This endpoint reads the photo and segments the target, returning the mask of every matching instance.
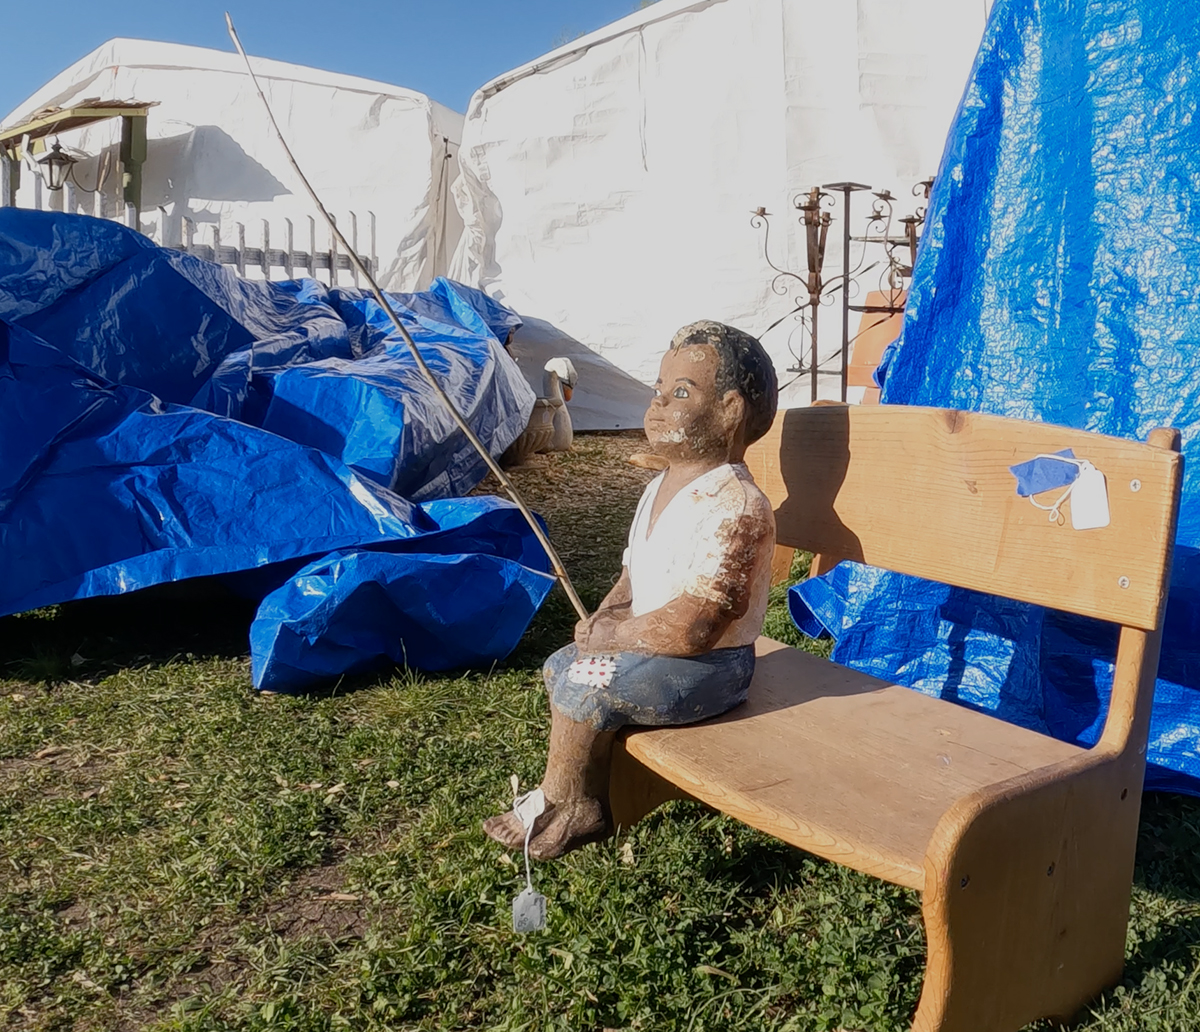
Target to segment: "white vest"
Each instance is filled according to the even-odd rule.
[[[682,487],[661,512],[651,531],[649,525],[652,508],[665,474],[661,474],[646,487],[638,505],[622,560],[629,574],[632,593],[631,614],[635,617],[662,607],[685,594],[721,602],[729,600],[730,585],[744,585],[750,605],[745,615],[734,621],[720,639],[724,647],[752,644],[760,634],[768,600],[774,540],[774,518],[770,503],[754,482],[745,464],[723,464]]]

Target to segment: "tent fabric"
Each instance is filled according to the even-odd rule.
[[[848,180],[891,188],[905,204],[917,205],[908,188],[934,172],[983,27],[983,7],[954,0],[867,0],[833,5],[812,0],[662,0],[485,84],[469,102],[454,194],[465,225],[449,275],[484,290],[521,314],[527,325],[514,337],[514,355],[537,385],[544,360],[559,352],[570,356],[581,374],[572,401],[572,422],[583,430],[639,426],[661,356],[676,329],[699,318],[713,318],[760,334],[792,308],[796,289],[773,293],[761,233],[750,225],[751,213],[761,204],[774,213],[771,257],[786,269],[808,268],[792,198],[810,186]],[[780,373],[784,405],[808,401],[809,382],[790,371],[789,321],[762,338]],[[840,207],[828,239],[825,268],[828,279],[841,271]],[[823,335],[826,361],[840,348],[840,331]],[[836,378],[825,380],[823,395],[836,390]]]
[[[294,647],[285,668],[255,659],[277,688],[307,684],[338,666],[356,670],[397,648],[397,627],[405,627],[407,651],[439,669],[506,655],[543,599],[545,560],[515,507],[498,500],[437,498],[476,486],[485,467],[458,431],[432,418],[431,388],[412,374],[411,359],[400,353],[379,310],[357,291],[327,291],[318,284],[251,283],[192,257],[157,248],[130,229],[88,217],[0,209],[0,616],[82,597],[126,592],[168,581],[234,573],[260,593],[280,590],[305,565],[329,557],[328,600],[315,613],[318,573],[304,574],[305,655],[317,656],[324,640],[343,640],[336,658],[325,654],[305,678]],[[497,339],[516,318],[476,292],[440,280],[433,292],[395,298],[429,361],[479,437],[498,455],[523,429],[535,399]],[[388,628],[377,621],[366,657],[343,644],[348,612],[373,592],[391,597],[391,613],[421,610]],[[432,608],[412,588],[415,571],[441,565],[436,584],[463,597]],[[268,608],[271,627],[293,626],[276,596]],[[251,640],[276,655],[271,634],[257,627]],[[218,398],[226,411],[205,410],[193,398]],[[300,388],[281,387],[297,370],[310,373]],[[253,370],[232,389],[232,367]],[[372,467],[363,454],[386,455],[385,468]],[[409,499],[390,489],[388,482],[406,484]],[[496,624],[486,638],[474,628]],[[223,375],[224,393],[209,389]]]
[[[1149,741],[1147,787],[1200,794],[1200,379],[1195,374],[1200,345],[1200,127],[1192,117],[1200,101],[1200,25],[1148,0],[1106,0],[1081,6],[1061,0],[998,0],[946,150],[915,270],[902,336],[881,367],[884,403],[943,406],[1042,421],[1142,440],[1157,426],[1181,429],[1184,480],[1175,557]],[[1115,630],[1093,621],[844,563],[824,577],[797,587],[790,600],[798,626],[834,634],[834,660],[1083,745],[1097,741],[1111,691]]]
[[[185,216],[198,226],[198,243],[211,240],[205,227],[219,227],[224,244],[236,240],[236,222],[245,224],[250,244],[258,244],[261,220],[269,221],[273,247],[280,247],[290,219],[297,250],[310,251],[310,203],[278,143],[237,53],[145,40],[113,38],[60,73],[3,119],[6,128],[49,106],[68,107],[90,98],[155,103],[147,118],[147,155],[142,171],[142,210],[147,228],[161,244],[182,243]],[[456,176],[462,116],[420,93],[394,85],[266,59],[250,59],[288,143],[326,205],[349,232],[351,212],[358,216],[359,249],[367,252],[373,234],[381,285],[388,290],[421,290],[445,272],[462,226],[448,189]],[[99,181],[108,211],[116,209],[120,185],[114,170],[121,130],[119,119],[60,134],[62,145],[84,159],[75,168],[76,181],[89,188]],[[34,207],[35,177],[24,175],[17,206]],[[317,226],[317,249],[326,247],[325,227]],[[91,195],[79,190],[76,197],[91,206]],[[108,178],[100,181],[107,160]]]

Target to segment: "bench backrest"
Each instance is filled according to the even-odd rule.
[[[825,406],[780,412],[770,432],[747,452],[747,466],[776,509],[777,537],[780,544],[1097,618],[1149,632],[1159,627],[1165,600],[1180,483],[1181,456],[1170,448],[1039,423],[958,411],[904,406]],[[1059,524],[1018,494],[1009,466],[1067,448],[1095,465],[1106,477],[1110,518],[1107,528],[1073,530],[1067,501]],[[1043,504],[1054,501],[1062,490],[1037,496]],[[1164,430],[1159,444],[1172,440]]]

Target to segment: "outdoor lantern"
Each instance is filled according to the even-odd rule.
[[[77,160],[63,150],[57,140],[50,151],[42,157],[35,159],[37,164],[43,167],[48,188],[52,191],[60,190],[64,185],[70,173],[70,169]]]

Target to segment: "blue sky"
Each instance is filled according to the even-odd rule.
[[[457,110],[464,111],[472,90],[499,73],[526,62],[570,39],[629,14],[639,6],[638,0],[325,0],[124,0],[116,4],[93,0],[1,0],[5,59],[0,64],[0,119],[53,76],[110,38],[126,36],[232,50],[224,25],[224,10],[229,9],[243,43],[250,54],[368,77],[416,89]]]

